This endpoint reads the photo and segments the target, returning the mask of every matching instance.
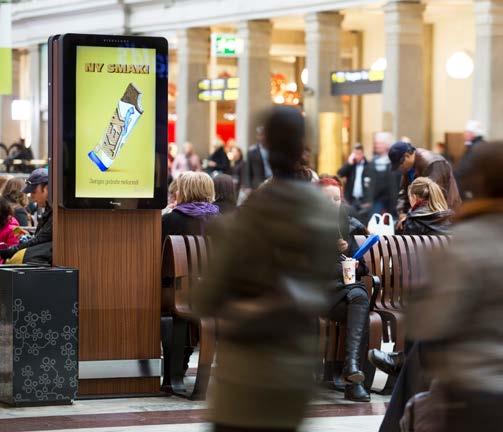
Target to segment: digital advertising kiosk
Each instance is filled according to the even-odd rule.
[[[78,268],[80,276],[79,313],[79,396],[94,395],[151,394],[159,392],[160,358],[161,209],[167,205],[167,128],[168,44],[165,38],[150,37],[65,34],[49,38],[49,130],[51,197],[54,213],[53,242],[53,264]]]

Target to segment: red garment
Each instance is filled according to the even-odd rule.
[[[19,241],[18,237],[14,233],[14,229],[19,226],[18,222],[14,217],[10,216],[5,226],[0,229],[0,248],[6,248],[17,245]],[[4,263],[4,259],[0,259],[0,264]]]

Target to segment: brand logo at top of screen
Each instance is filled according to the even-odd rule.
[[[140,65],[132,64],[107,64],[105,69],[104,66],[106,65],[103,63],[85,63],[84,68],[85,72],[95,72],[100,73],[104,71],[108,73],[118,73],[141,74],[150,74],[150,65],[146,64],[138,64]]]

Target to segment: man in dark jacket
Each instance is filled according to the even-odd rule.
[[[375,134],[374,143],[374,155],[371,164],[372,169],[373,207],[371,213],[377,213],[381,214],[387,212],[395,216],[396,206],[401,177],[399,173],[391,170],[391,162],[388,156],[389,149],[393,143],[393,138],[391,132],[380,132]]]
[[[339,177],[345,178],[345,183],[344,194],[346,202],[355,209],[359,220],[366,224],[368,219],[373,197],[371,181],[372,177],[371,167],[364,155],[363,146],[358,144],[349,157],[347,163],[342,166],[337,173]]]
[[[462,180],[465,178],[471,167],[472,161],[472,156],[474,149],[484,142],[483,134],[484,136],[482,125],[478,121],[471,120],[466,125],[464,134],[466,150],[456,167],[455,174],[456,179],[462,200],[468,200],[473,198],[473,193],[471,189],[471,185],[467,184],[467,182]]]
[[[31,194],[32,200],[36,202],[38,207],[45,209],[44,213],[37,226],[34,236],[26,242],[22,242],[15,246],[0,251],[0,257],[4,259],[10,259],[20,251],[25,251],[21,262],[32,263],[51,264],[52,260],[52,209],[48,201],[48,172],[46,168],[35,169],[26,181],[26,185],[23,192]]]
[[[256,189],[268,178],[272,176],[272,171],[269,163],[268,150],[263,146],[264,136],[264,130],[262,126],[258,126],[256,133],[256,139],[257,143],[250,148],[247,155],[245,175],[245,186],[249,189]]]
[[[223,145],[217,147],[213,153],[209,156],[208,161],[208,172],[210,175],[227,174],[231,174],[231,165]]]
[[[411,206],[409,202],[408,193],[409,186],[416,177],[428,177],[441,187],[450,210],[456,211],[461,204],[461,200],[451,166],[442,156],[425,149],[413,147],[410,143],[401,141],[394,144],[389,151],[389,157],[391,161],[393,170],[399,169],[402,173],[402,178],[397,206],[398,220],[398,224],[397,228],[401,230],[402,224]]]

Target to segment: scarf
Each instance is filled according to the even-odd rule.
[[[193,202],[189,203],[184,203],[176,206],[174,210],[178,211],[188,216],[197,218],[206,219],[209,217],[214,216],[219,214],[219,208],[212,203],[204,202]]]

